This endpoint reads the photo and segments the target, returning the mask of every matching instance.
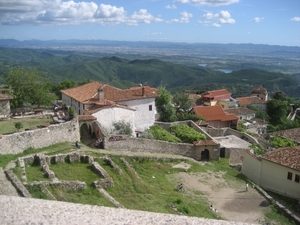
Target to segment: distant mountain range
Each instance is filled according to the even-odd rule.
[[[49,41],[45,42],[32,40],[33,41],[0,40],[0,55],[0,83],[4,83],[3,71],[8,67],[15,66],[37,67],[42,72],[41,74],[53,82],[60,82],[65,79],[72,79],[76,81],[82,81],[87,79],[100,81],[117,87],[124,88],[134,85],[141,84],[156,87],[163,86],[172,92],[177,92],[185,90],[200,91],[222,88],[226,88],[232,92],[234,96],[248,96],[253,87],[260,86],[267,88],[269,92],[283,91],[292,97],[299,97],[300,90],[299,85],[299,76],[300,70],[297,69],[298,63],[293,68],[298,72],[293,75],[264,70],[258,65],[255,70],[255,61],[263,60],[272,64],[275,60],[293,58],[296,62],[300,57],[300,47],[291,47],[256,45],[238,45],[169,43],[163,43],[147,42],[146,46],[144,42],[123,42],[70,40],[66,41]],[[244,61],[237,65],[245,68],[226,73],[216,70],[221,68],[228,69],[228,61],[223,63],[231,51],[232,58],[245,57]],[[203,52],[199,57],[192,54],[197,51],[196,46],[202,46]],[[205,67],[197,65],[201,63],[213,64]],[[270,52],[277,54],[270,58]],[[220,52],[213,56],[212,52]],[[107,49],[101,53],[101,49]],[[113,48],[117,49],[114,53]],[[233,62],[231,66],[235,67]]]

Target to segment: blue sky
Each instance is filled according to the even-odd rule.
[[[130,0],[30,0],[0,0],[0,39],[12,38],[19,40],[26,40],[37,39],[41,40],[90,39],[116,40],[135,41],[154,41],[200,43],[245,43],[292,46],[300,46],[300,0],[138,0],[134,1]]]

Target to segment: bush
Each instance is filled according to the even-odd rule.
[[[259,144],[253,144],[249,147],[253,149],[255,154],[257,155],[261,155],[265,154],[265,149]]]
[[[157,141],[158,140],[173,142],[181,142],[181,140],[177,137],[173,135],[159,126],[160,125],[154,125],[149,128],[149,131]]]
[[[113,122],[114,129],[117,133],[122,134],[124,134],[130,136],[132,135],[132,130],[129,122],[126,122],[123,120],[117,122]]]
[[[205,140],[206,138],[207,137],[203,134],[198,132],[194,129],[185,124],[179,124],[177,125],[172,125],[170,128],[171,132],[175,134],[175,136],[179,138],[185,143],[193,143],[194,141]]]
[[[23,123],[19,121],[15,123],[15,128],[19,131],[22,127],[23,129]]]
[[[271,138],[271,145],[276,148],[285,147],[295,147],[297,146],[296,143],[290,140],[284,138],[280,138],[280,137],[275,136]]]

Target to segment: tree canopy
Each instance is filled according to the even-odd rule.
[[[159,120],[163,122],[172,122],[177,120],[176,113],[174,106],[171,103],[171,94],[164,88],[159,88],[158,91],[159,97],[156,98],[155,102],[157,111],[159,114]]]
[[[12,94],[13,98],[11,102],[12,108],[22,107],[26,105],[34,106],[49,105],[55,99],[54,95],[49,94],[50,84],[44,79],[40,75],[38,69],[15,67],[17,68],[10,68],[8,69],[5,77],[7,85],[9,85],[13,92]]]

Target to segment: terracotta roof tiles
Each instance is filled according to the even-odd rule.
[[[102,89],[104,94],[104,99],[112,101],[122,101],[138,99],[143,98],[153,98],[157,97],[156,89],[146,86],[139,86],[124,90],[105,84],[96,81],[76,87],[64,90],[61,90],[61,92],[70,97],[82,103],[87,104],[99,101],[98,89]]]
[[[218,90],[208,91],[202,94],[202,97],[206,97],[211,98],[216,96],[232,94],[227,90],[225,89],[222,89]]]
[[[237,108],[232,108],[224,109],[226,113],[230,113],[234,114],[238,116],[240,115],[255,114],[255,111],[244,107],[239,107]]]
[[[213,140],[199,140],[201,141],[196,141],[192,143],[196,146],[215,146],[219,144]]]
[[[295,148],[291,147],[279,148],[275,150],[269,152],[262,156],[262,158],[275,163],[300,171],[300,146],[299,146]]]
[[[236,115],[232,114],[226,114],[224,110],[221,106],[217,105],[215,106],[195,106],[194,108],[194,112],[198,115],[202,116],[206,121],[214,121],[218,120],[223,121],[238,120],[238,118]]]

